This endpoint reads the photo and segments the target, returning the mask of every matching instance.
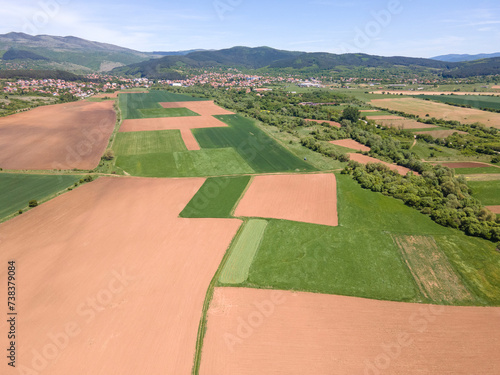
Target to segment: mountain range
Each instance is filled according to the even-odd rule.
[[[359,53],[353,54],[309,53],[298,51],[287,51],[264,47],[251,48],[242,46],[219,50],[196,50],[161,52],[142,52],[109,44],[91,41],[71,36],[64,37],[45,35],[32,36],[27,34],[11,32],[0,36],[0,69],[39,69],[62,70],[78,73],[104,72],[109,71],[115,74],[154,78],[178,79],[183,77],[181,72],[187,68],[236,67],[243,69],[317,74],[323,72],[335,72],[339,73],[364,71],[368,74],[401,70],[427,72],[448,77],[465,77],[479,75],[500,74],[500,57],[491,57],[470,61],[446,61],[456,59],[465,59],[464,55],[452,55],[440,56],[430,59],[404,57],[400,56],[390,57],[377,56]]]
[[[500,57],[500,52],[496,53],[488,54],[478,54],[474,55],[464,54],[452,54],[444,55],[433,57],[431,59],[449,62],[460,62],[471,61],[490,58]]]

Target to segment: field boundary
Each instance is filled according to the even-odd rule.
[[[202,310],[202,315],[198,329],[196,345],[195,349],[194,362],[192,370],[192,375],[199,375],[199,371],[200,369],[203,345],[203,341],[207,330],[207,315],[215,290],[215,286],[226,263],[230,255],[230,251],[235,241],[240,235],[248,220],[241,220],[243,221],[228,247],[220,263],[218,268],[213,277],[208,287]]]

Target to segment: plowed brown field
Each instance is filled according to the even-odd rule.
[[[0,225],[1,244],[0,259],[0,295],[7,296],[7,260],[16,260],[17,268],[16,286],[18,291],[16,306],[19,313],[16,369],[2,363],[2,375],[19,374],[84,375],[191,374],[199,324],[207,288],[241,222],[235,219],[184,219],[177,216],[203,184],[204,179],[168,179],[100,178]],[[0,321],[2,347],[7,348],[7,318]]]
[[[368,147],[354,140],[350,139],[345,139],[341,140],[331,141],[329,143],[340,146],[360,151],[370,151],[370,147]]]
[[[112,101],[98,102],[79,101],[70,103],[39,107],[32,110],[0,119],[0,167],[6,169],[74,169],[92,169],[97,166],[104,151],[115,125],[116,119]]]
[[[500,308],[438,306],[380,301],[341,296],[239,288],[217,288],[208,313],[207,331],[204,342],[200,375],[304,374],[325,375],[337,374],[386,375],[467,375],[471,374],[496,375],[500,373],[500,357],[498,353],[500,330]]]
[[[192,129],[199,128],[222,127],[227,127],[228,125],[212,116],[187,116],[185,117],[150,118],[124,120],[120,128],[120,132],[147,131],[177,129]]]
[[[235,216],[261,217],[272,218],[311,223],[334,226],[338,226],[336,187],[336,180],[334,174],[299,174],[295,175],[281,175],[259,176],[255,177],[236,209]]]
[[[405,175],[410,171],[410,169],[400,166],[381,161],[381,160],[371,157],[356,153],[353,153],[349,154],[351,160],[358,162],[362,164],[373,163],[380,163],[385,165],[392,169],[397,171],[400,174],[404,176]],[[418,173],[414,172],[412,172],[416,174]]]
[[[202,116],[225,115],[230,114],[234,114],[234,112],[229,111],[218,106],[212,101],[190,101],[186,102],[173,102],[159,103],[164,108],[187,108],[192,111]]]
[[[333,121],[319,120],[309,119],[305,119],[306,122],[316,122],[320,124],[324,123],[325,122],[329,124],[331,126],[339,128],[341,127],[341,124],[337,122]]]

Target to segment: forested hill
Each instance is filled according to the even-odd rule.
[[[267,47],[250,48],[246,47],[235,47],[216,51],[202,51],[194,52],[181,56],[169,56],[114,69],[113,73],[117,74],[156,78],[171,78],[176,75],[176,70],[182,67],[200,68],[209,67],[235,67],[251,69],[287,70],[308,73],[317,73],[322,71],[341,70],[360,68],[386,69],[395,67],[425,69],[429,70],[436,74],[446,75],[453,77],[496,74],[500,73],[497,67],[496,59],[488,59],[471,62],[465,62],[455,63],[421,58],[376,56],[364,54],[344,54],[340,55],[327,53],[310,53],[278,50]]]

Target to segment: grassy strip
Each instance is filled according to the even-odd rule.
[[[491,181],[468,181],[468,185],[472,190],[474,197],[481,201],[482,205],[500,205],[500,180],[493,180]]]
[[[240,235],[234,244],[234,248],[231,248],[230,253],[230,257],[222,271],[219,280],[220,284],[239,284],[246,281],[248,277],[250,267],[261,243],[268,221],[259,219],[254,219],[248,221]]]
[[[232,249],[234,241],[239,237],[245,226],[247,222],[244,222],[239,228],[220,264],[209,285],[204,302],[202,311],[202,315],[199,326],[197,334],[197,339],[195,352],[194,361],[192,372],[193,375],[198,375],[200,369],[203,344],[204,337],[206,333],[207,327],[207,316],[208,310],[214,294],[215,286],[226,263],[230,255],[230,249]]]
[[[477,168],[454,168],[455,173],[459,175],[472,174],[500,174],[500,168],[492,167],[481,167]]]
[[[81,179],[82,175],[43,175],[21,174],[6,174],[2,173],[0,176],[0,221],[5,221],[17,215],[19,210],[25,211],[29,210],[28,202],[34,199],[40,204],[45,202],[65,192]]]
[[[240,177],[218,177],[208,178],[188,204],[180,214],[180,217],[189,218],[229,218],[233,209],[250,181],[250,176],[242,176]]]
[[[186,108],[148,108],[144,109],[137,109],[142,114],[143,118],[154,118],[177,117],[200,116],[200,115]]]

